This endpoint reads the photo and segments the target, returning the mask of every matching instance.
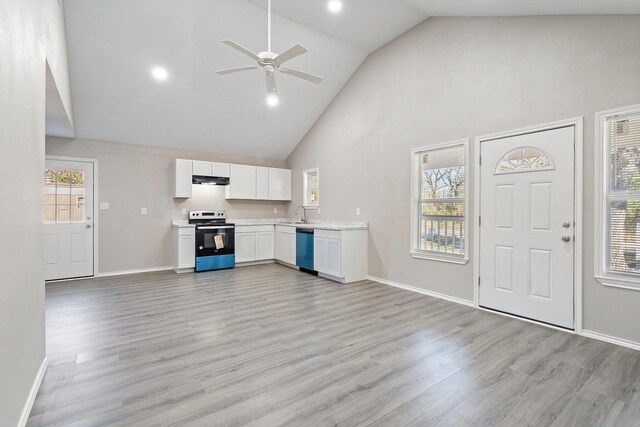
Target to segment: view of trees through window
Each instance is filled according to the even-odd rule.
[[[620,120],[610,120],[607,130],[609,145],[609,182],[607,195],[609,226],[608,240],[609,246],[609,269],[615,272],[640,274],[640,115]]]
[[[457,255],[463,255],[465,247],[464,235],[465,205],[464,199],[465,189],[464,147],[459,146],[427,153],[422,155],[420,199],[420,212],[419,249],[425,251],[431,251]]]

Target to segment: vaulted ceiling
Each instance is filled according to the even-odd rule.
[[[298,42],[311,51],[286,65],[325,77],[321,85],[315,85],[284,75],[277,75],[280,104],[274,109],[265,105],[265,73],[258,70],[223,76],[214,73],[218,69],[252,64],[251,59],[222,44],[220,40],[229,38],[256,52],[266,50],[266,0],[64,0],[76,136],[82,138],[280,159],[286,158],[370,52],[374,51],[430,16],[475,16],[628,13],[640,13],[640,0],[456,0],[344,0],[344,9],[339,15],[327,12],[326,0],[273,0],[273,51],[280,52]],[[165,67],[169,74],[167,81],[160,82],[151,78],[151,69],[156,66]]]

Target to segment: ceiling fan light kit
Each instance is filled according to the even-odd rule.
[[[243,46],[229,39],[222,40],[223,43],[241,52],[256,61],[257,65],[237,67],[217,71],[217,74],[222,75],[239,72],[257,69],[261,69],[265,71],[266,75],[267,93],[267,105],[272,106],[276,106],[279,102],[277,94],[277,89],[275,77],[276,72],[280,72],[295,77],[317,84],[321,83],[322,78],[312,74],[293,69],[282,67],[282,64],[303,54],[309,52],[304,46],[297,44],[279,54],[272,52],[271,47],[271,0],[268,0],[268,34],[267,51],[256,54]]]

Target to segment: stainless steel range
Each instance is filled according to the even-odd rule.
[[[191,211],[189,214],[189,224],[196,224],[195,233],[195,271],[198,272],[222,269],[235,268],[235,225],[226,222],[226,211]]]

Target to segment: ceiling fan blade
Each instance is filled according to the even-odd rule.
[[[275,74],[272,72],[267,72],[266,75],[267,88],[267,92],[268,94],[277,92],[277,90],[275,78]]]
[[[241,67],[238,67],[220,70],[216,71],[217,74],[221,75],[250,70],[259,69],[259,67],[257,66],[245,66]]]
[[[297,77],[308,81],[317,84],[321,83],[324,78],[318,76],[297,70],[285,68],[278,68],[283,73]]]
[[[303,45],[297,44],[278,55],[274,60],[276,63],[281,64],[294,58],[298,56],[308,52],[308,51]]]
[[[262,60],[259,56],[248,49],[231,40],[227,39],[220,41],[223,43],[241,52],[255,60],[259,63],[262,63]]]

